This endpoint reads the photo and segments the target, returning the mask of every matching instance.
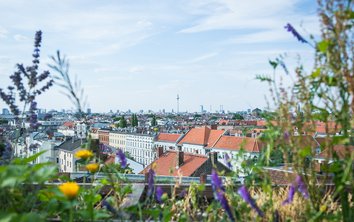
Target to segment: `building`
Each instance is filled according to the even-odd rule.
[[[208,153],[218,139],[223,135],[225,131],[223,130],[217,130],[211,129],[206,126],[202,126],[204,127],[197,128],[193,128],[187,132],[183,138],[178,142],[178,145],[180,150],[185,152],[198,154],[202,154],[204,155]]]
[[[213,146],[211,150],[218,153],[218,158],[224,160],[223,163],[227,166],[227,162],[230,161],[232,168],[230,168],[234,171],[238,170],[238,171],[242,170],[241,163],[248,160],[255,161],[259,158],[260,152],[262,148],[262,144],[258,142],[258,139],[254,138],[244,137],[228,136],[222,135]],[[227,154],[230,159],[231,160],[227,160],[226,156]],[[244,172],[239,175],[244,177]]]
[[[123,152],[127,152],[126,147],[126,139],[128,135],[128,134],[124,132],[114,131],[110,131],[109,134],[109,146],[111,146],[115,148],[121,149]]]
[[[81,149],[81,146],[86,142],[80,139],[75,139],[77,140],[70,138],[72,139],[68,139],[55,148],[58,149],[58,157],[57,161],[59,168],[59,172],[68,172],[68,173],[77,171],[76,159],[74,155],[77,151]]]
[[[71,122],[66,122],[58,128],[58,132],[63,134],[64,136],[69,137],[74,137],[75,135],[75,123],[70,121]]]
[[[154,144],[155,139],[155,135],[145,134],[127,134],[126,141],[126,148],[125,152],[128,152],[133,159],[137,162],[142,164],[145,166],[151,163],[156,157],[156,152]]]
[[[177,143],[183,138],[183,134],[178,134],[164,133],[159,133],[155,142],[155,147],[163,147],[164,152],[168,150],[177,150]]]
[[[197,154],[187,153],[180,151],[175,151],[171,150],[163,153],[163,149],[161,146],[158,151],[158,158],[154,161],[141,172],[141,174],[146,174],[153,167],[155,174],[161,176],[180,176],[197,177],[203,174],[209,175],[214,167],[221,171],[229,172],[230,170],[226,168],[223,164],[219,163],[217,158],[217,154],[212,152],[207,155],[209,156]]]
[[[109,145],[109,136],[110,132],[109,130],[105,130],[101,129],[97,131],[98,135],[99,143],[102,144]]]

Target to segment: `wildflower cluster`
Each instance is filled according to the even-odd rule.
[[[39,64],[40,50],[42,38],[42,32],[37,30],[35,37],[34,46],[32,65],[26,67],[22,64],[16,64],[17,71],[9,77],[12,81],[12,85],[7,86],[8,92],[1,88],[0,89],[0,97],[9,107],[12,113],[16,116],[20,115],[20,110],[16,102],[15,91],[16,90],[19,96],[19,102],[25,102],[25,107],[29,104],[29,113],[27,119],[30,123],[32,128],[36,129],[38,125],[37,117],[35,112],[37,109],[37,103],[35,102],[36,96],[37,96],[46,91],[54,84],[54,80],[50,78],[50,74],[49,71],[44,71],[41,73],[39,73]],[[24,82],[25,79],[28,82]]]

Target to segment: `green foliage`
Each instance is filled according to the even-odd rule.
[[[127,126],[127,122],[124,116],[125,115],[121,116],[119,123],[119,127],[122,128],[126,128]]]
[[[155,115],[152,116],[151,125],[152,127],[157,126],[157,122],[156,117]]]
[[[234,114],[232,119],[237,120],[243,120],[244,118],[241,114],[237,113]]]
[[[132,127],[137,127],[138,125],[138,118],[136,114],[133,114],[131,119],[131,123]]]
[[[0,125],[3,124],[8,124],[8,120],[0,118]]]

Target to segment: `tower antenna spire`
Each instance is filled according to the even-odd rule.
[[[180,98],[178,93],[177,95],[177,99],[176,97],[177,101],[177,113],[179,113],[179,100]]]

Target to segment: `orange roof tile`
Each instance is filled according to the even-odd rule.
[[[175,176],[183,175],[184,176],[190,176],[204,163],[209,159],[206,156],[187,153],[184,153],[184,163],[177,169],[176,170],[177,156],[177,152],[175,151],[169,151],[165,153],[159,158],[153,162],[142,171],[141,174],[144,174],[148,172],[151,167],[151,166],[155,165],[154,172],[155,170],[156,175]]]
[[[70,121],[68,122],[64,122],[63,126],[70,128],[73,128],[75,125],[75,123]]]
[[[209,147],[213,146],[214,144],[218,139],[224,132],[224,130],[213,130],[206,126],[199,128],[194,128],[187,132],[183,139],[179,142],[179,145],[182,145],[184,143],[192,144],[201,145]]]
[[[242,147],[245,151],[250,152],[260,152],[261,147],[256,138],[243,137],[229,136],[225,136],[225,135],[220,137],[220,138],[213,147],[213,148],[220,149],[227,149],[237,151],[241,149]]]
[[[354,151],[354,146],[350,145],[349,146],[341,145],[335,145],[333,148],[333,153],[334,151],[337,155],[339,159],[344,159],[347,155],[351,155]],[[328,148],[327,148],[318,155],[318,157],[328,159],[328,158],[331,159],[332,157],[332,153],[330,153]]]
[[[172,142],[176,142],[181,135],[182,134],[174,134],[164,133],[160,133],[158,136],[157,141],[163,141]]]

